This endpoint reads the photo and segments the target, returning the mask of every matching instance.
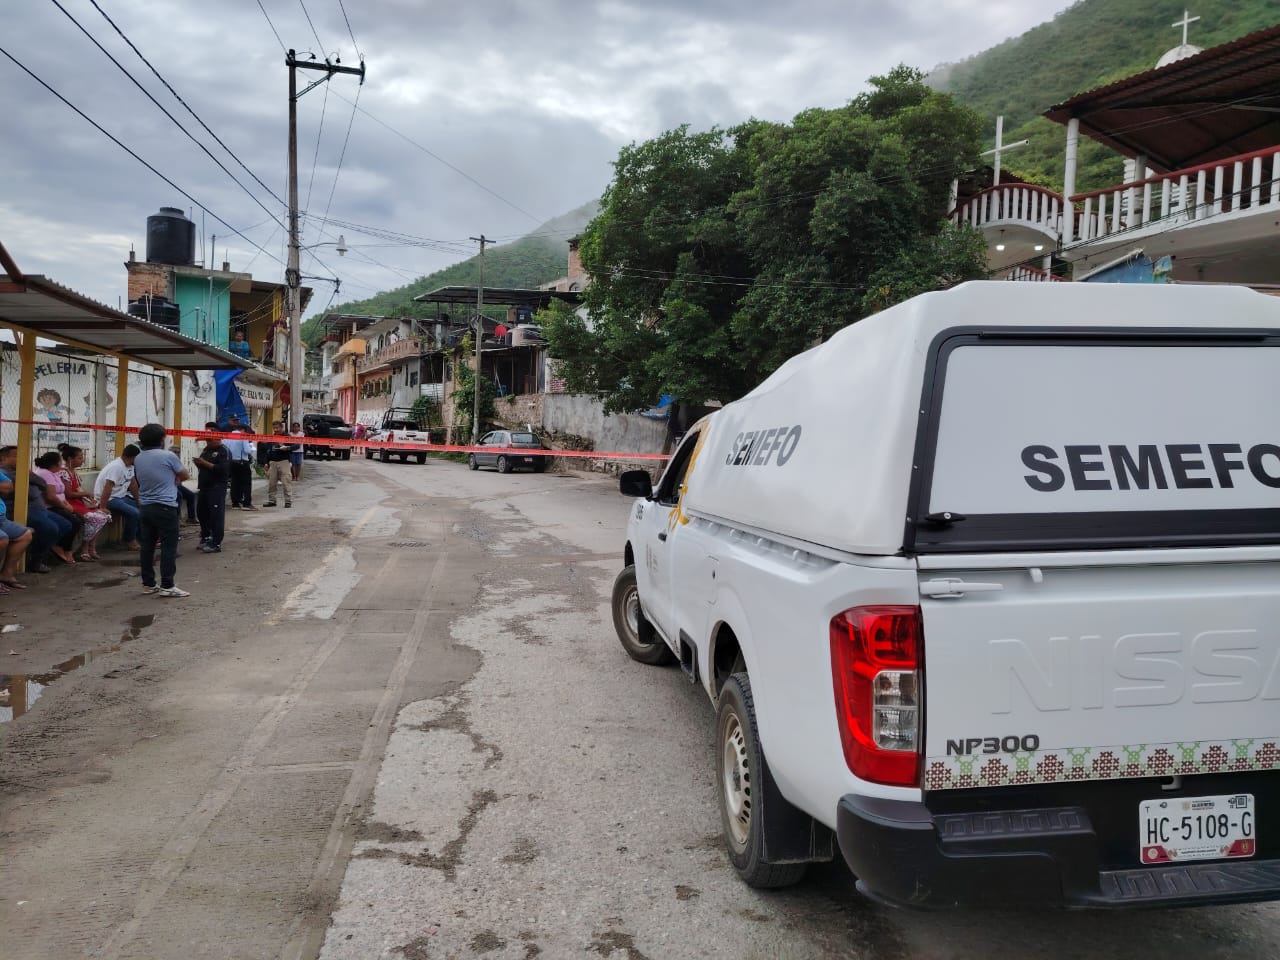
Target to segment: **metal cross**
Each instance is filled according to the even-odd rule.
[[[1003,152],[1025,145],[1029,142],[1027,139],[1007,144],[1003,142],[1003,116],[998,116],[997,121],[995,145],[994,149],[983,152],[981,156],[994,155],[993,187],[1000,183],[1001,161]]]
[[[1188,29],[1190,24],[1200,20],[1201,16],[1190,17],[1189,10],[1184,10],[1184,16],[1182,20],[1171,24],[1171,27],[1176,28],[1181,27],[1183,32],[1182,39],[1182,46],[1188,45]]]

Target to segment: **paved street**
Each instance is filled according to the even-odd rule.
[[[57,571],[21,595],[2,598],[0,619],[24,628],[4,635],[4,673],[44,676],[55,663],[75,667],[40,689],[27,687],[31,710],[0,729],[0,958],[49,958],[536,958],[1105,957],[1218,958],[1280,955],[1280,905],[1117,915],[1045,913],[904,914],[860,900],[840,863],[815,868],[798,888],[761,894],[739,883],[722,853],[712,774],[712,706],[677,670],[634,665],[614,640],[607,604],[627,509],[612,480],[589,475],[472,473],[457,463],[387,464],[357,460],[308,464],[293,509],[231,514],[225,554],[201,557],[185,541],[177,581],[194,595],[181,602],[142,596],[126,562]]]

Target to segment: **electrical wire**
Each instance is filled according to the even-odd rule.
[[[319,123],[315,147],[313,155],[313,162],[306,195],[303,206],[303,210],[310,209],[310,200],[318,161],[318,157],[326,112],[330,85],[325,83],[325,93],[322,104],[322,110]]]
[[[341,172],[352,129],[363,84],[358,89],[336,168],[334,178],[321,222],[321,229],[323,229],[324,223],[327,222],[331,206]]]
[[[212,218],[225,226],[251,246],[266,254],[282,266],[284,262],[266,251],[258,244],[251,240],[241,231],[219,216],[138,154],[81,110],[15,57],[6,49],[0,45],[0,53],[56,98],[154,174],[196,206],[207,212]]]
[[[281,206],[287,206],[284,200],[240,159],[237,155],[195,112],[143,54],[132,41],[101,7],[96,0],[89,1],[114,30],[171,94],[204,129],[233,159],[247,173]]]
[[[317,46],[321,56],[324,56],[324,46],[319,37],[311,17],[305,5],[304,0],[298,0],[306,19],[316,40]]]
[[[334,95],[348,103],[367,117],[481,189],[512,209],[537,223],[545,222],[546,218],[540,218],[520,207],[428,148],[374,115],[364,108],[360,108],[353,102],[335,91]]]
[[[350,36],[358,58],[362,60],[363,58],[359,50],[359,46],[354,36],[349,18],[345,9],[345,5],[342,0],[338,0],[339,5]]]
[[[130,73],[58,0],[50,1],[176,126],[198,147],[260,207],[274,220],[277,216],[251,191],[201,142]]]
[[[259,6],[269,26],[281,47],[281,50],[287,54],[287,49],[267,12],[263,4],[262,0],[257,0]]]

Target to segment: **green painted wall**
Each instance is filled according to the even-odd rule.
[[[180,333],[225,349],[229,343],[230,317],[230,286],[228,281],[213,279],[211,287],[209,278],[177,276],[175,280],[175,298],[181,312]]]

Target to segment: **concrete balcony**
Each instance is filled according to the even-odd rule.
[[[416,358],[421,354],[422,346],[420,338],[414,337],[402,339],[383,347],[375,356],[378,364],[390,363],[408,358]]]
[[[1212,246],[1212,234],[1230,235],[1232,242],[1263,239],[1271,234],[1276,214],[1280,212],[1280,145],[1229,158],[1071,197],[1076,213],[1071,234],[1065,237],[1065,255],[1070,258],[1074,248],[1087,244],[1092,251],[1131,245],[1176,230],[1185,244],[1193,230]]]

